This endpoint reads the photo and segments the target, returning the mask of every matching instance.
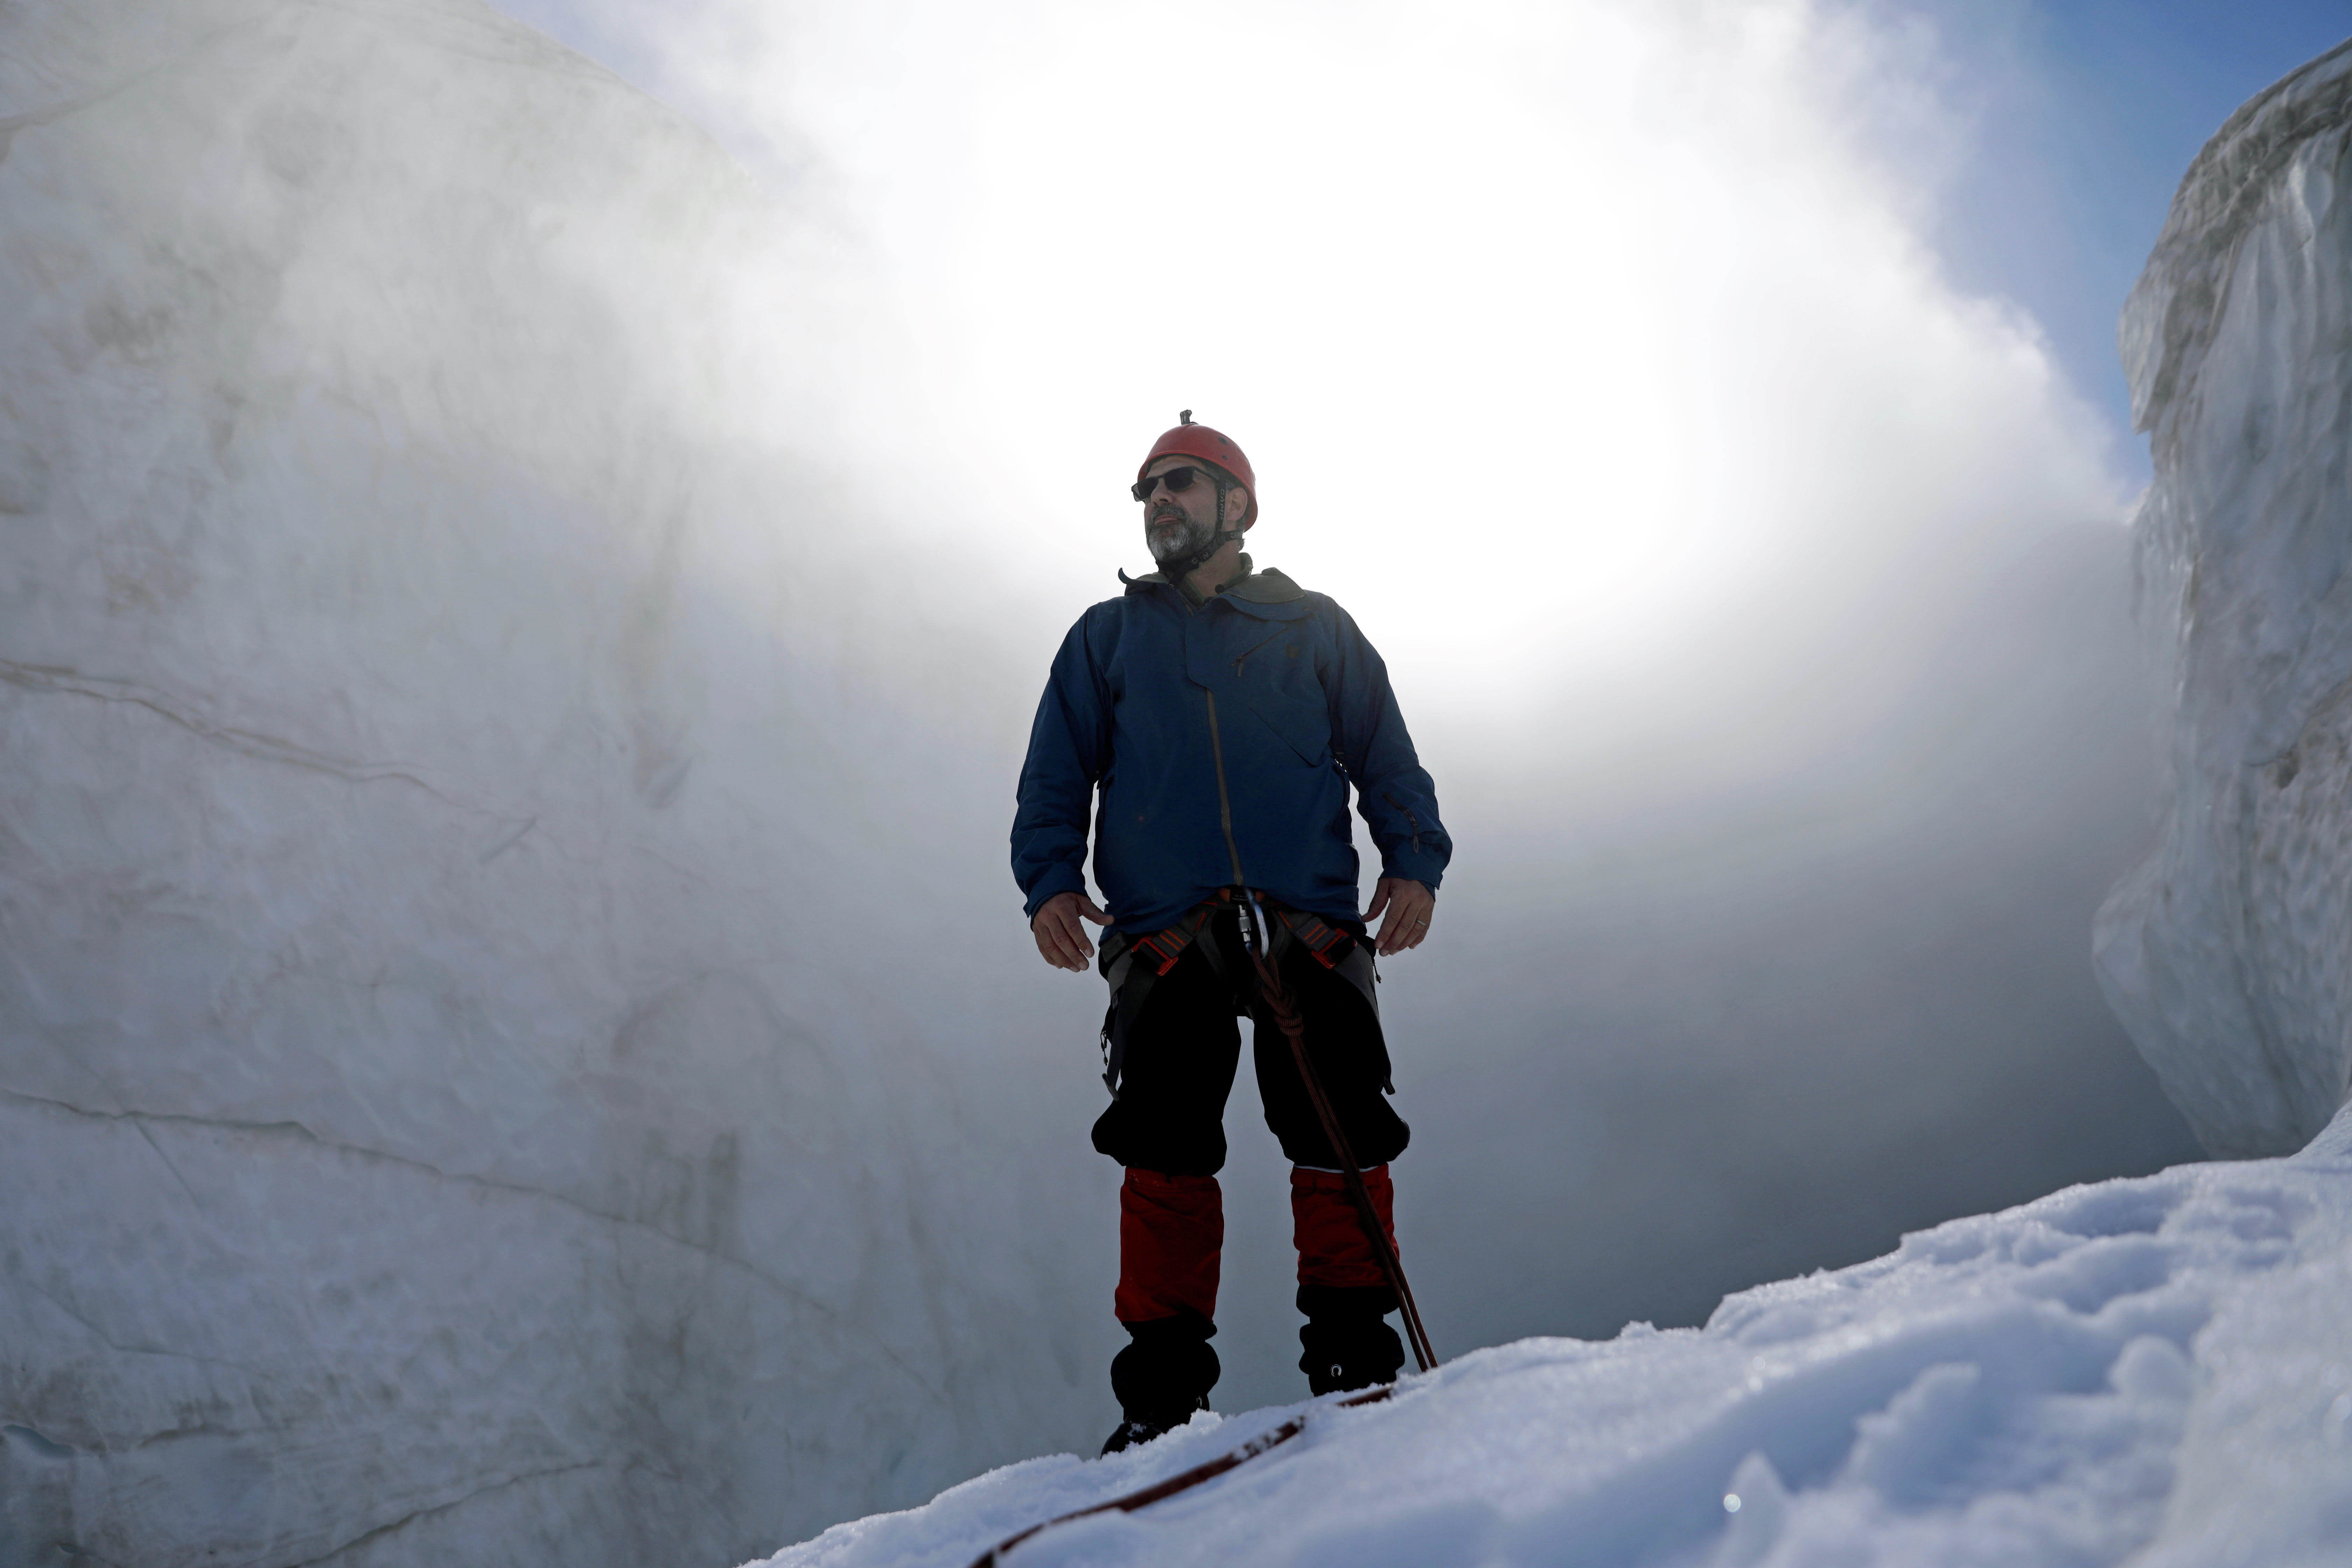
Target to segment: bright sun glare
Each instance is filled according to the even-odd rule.
[[[1934,204],[1919,175],[1952,135],[1904,39],[1852,13],[1798,4],[1356,5],[1010,5],[976,20],[957,7],[901,1],[801,13],[780,33],[722,4],[668,58],[694,100],[732,103],[755,133],[818,169],[908,328],[919,449],[943,472],[995,471],[1057,595],[1102,597],[1144,554],[1122,488],[1141,447],[1185,405],[1250,448],[1264,485],[1257,556],[1347,603],[1383,647],[1461,704],[1508,700],[1525,680],[1608,686],[1816,635],[1895,578],[1939,572],[2004,527],[2119,511],[2094,419],[2060,382],[2030,321],[1951,290],[1922,235]]]

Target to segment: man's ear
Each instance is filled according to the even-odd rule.
[[[1252,498],[1247,488],[1236,486],[1227,491],[1223,526],[1231,527],[1237,523],[1247,514]],[[1244,529],[1252,524],[1244,524]]]

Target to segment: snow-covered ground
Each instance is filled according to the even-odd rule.
[[[2352,1113],[2296,1156],[2202,1165],[2070,1189],[2002,1214],[1961,1219],[1911,1237],[1886,1258],[1730,1296],[1703,1329],[1657,1331],[1637,1323],[1604,1343],[1538,1339],[1472,1353],[1403,1384],[1390,1403],[1316,1414],[1302,1436],[1200,1488],[1133,1513],[1109,1512],[1048,1530],[1006,1554],[1016,1568],[1264,1564],[1292,1568],[1467,1568],[1503,1564],[1900,1565],[2333,1568],[2352,1557]],[[1295,1408],[1209,1416],[1142,1449],[1099,1460],[1066,1454],[1008,1467],[952,1489],[922,1509],[843,1524],[771,1560],[775,1568],[961,1568],[1012,1532],[1178,1473],[1281,1423]]]

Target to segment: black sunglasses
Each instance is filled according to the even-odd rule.
[[[1148,500],[1156,487],[1162,485],[1171,493],[1179,493],[1190,488],[1196,479],[1202,477],[1204,470],[1192,466],[1180,466],[1159,475],[1148,477],[1136,482],[1131,488],[1131,494],[1137,501]]]

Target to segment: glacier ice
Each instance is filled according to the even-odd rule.
[[[817,452],[831,416],[794,366],[824,356],[844,317],[813,247],[704,137],[601,71],[468,0],[77,2],[0,8],[0,1562],[269,1563],[726,1562],[849,1512],[907,1501],[1034,1443],[1109,1348],[1079,1279],[1102,1260],[1068,1218],[1108,1189],[1089,1157],[1033,1150],[949,1051],[971,975],[867,940],[925,916],[982,925],[929,869],[1002,833],[932,795],[909,697],[843,630],[886,591],[826,552],[843,502]],[[1013,1347],[986,1337],[1013,1315],[1039,1331]]]
[[[2194,161],[2120,325],[2137,423],[2151,435],[2155,479],[2137,521],[2144,614],[2164,640],[2170,670],[2169,804],[2159,843],[2103,907],[2095,936],[2098,971],[2112,1005],[2208,1150],[2220,1154],[2279,1153],[2300,1146],[2330,1121],[2352,1083],[2352,480],[2346,459],[2352,447],[2352,45],[2297,70],[2241,109]]]
[[[2050,1568],[2127,1562],[2151,1568],[2320,1568],[2352,1547],[2352,1110],[2305,1150],[2284,1160],[2208,1163],[2064,1190],[2018,1208],[1916,1232],[1885,1258],[1732,1295],[1702,1329],[1629,1328],[1612,1342],[1533,1340],[1470,1354],[1402,1384],[1390,1403],[1315,1415],[1302,1437],[1201,1489],[1148,1508],[1058,1525],[1009,1553],[1007,1567],[1245,1564],[1420,1568],[1634,1563],[1710,1568],[1846,1563],[1906,1568]],[[1195,1421],[1147,1447],[1100,1460],[1044,1457],[973,1479],[918,1510],[847,1522],[769,1560],[773,1568],[961,1568],[1012,1532],[1154,1482],[1234,1447],[1294,1414],[1295,1407]]]

